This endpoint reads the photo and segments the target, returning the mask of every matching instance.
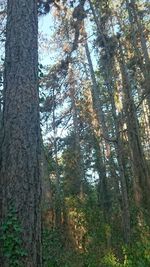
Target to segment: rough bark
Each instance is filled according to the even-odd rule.
[[[38,52],[37,37],[38,31],[37,8],[37,0],[7,0],[7,7],[6,52],[5,60],[4,83],[4,98],[3,121],[3,135],[1,147],[2,155],[1,154],[0,177],[1,181],[3,202],[2,203],[2,212],[3,220],[7,215],[12,204],[17,212],[18,219],[21,223],[23,245],[27,252],[27,255],[24,259],[24,266],[29,267],[37,267],[41,266],[41,229],[40,206],[41,185],[40,184],[40,134],[38,88]],[[4,261],[3,266],[6,266]]]

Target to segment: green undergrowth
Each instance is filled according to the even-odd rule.
[[[6,262],[8,266],[13,267],[25,267],[23,264],[23,260],[26,255],[26,252],[22,244],[22,229],[20,224],[18,221],[16,213],[14,208],[12,207],[11,207],[2,225],[1,230],[1,234],[2,252],[4,258],[5,264]]]
[[[141,228],[143,229],[137,230],[137,235],[139,230],[141,235],[136,238],[138,239],[133,240],[130,245],[127,246],[123,245],[119,252],[112,248],[103,250],[102,246],[99,247],[98,244],[94,243],[91,246],[87,247],[86,251],[80,253],[76,251],[72,248],[66,248],[65,243],[64,245],[65,240],[65,236],[56,229],[45,229],[43,232],[43,267],[87,267],[146,267],[150,266],[150,246],[149,229],[145,227]]]

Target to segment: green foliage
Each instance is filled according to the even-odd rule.
[[[103,267],[146,267],[150,266],[150,242],[149,233],[147,228],[142,229],[144,230],[141,229],[141,233],[142,235],[140,239],[136,242],[132,242],[130,246],[125,246],[127,247],[123,248],[123,260],[121,261],[118,259],[112,251],[106,254],[103,258],[101,262]]]
[[[130,246],[125,249],[125,258],[126,258],[124,267],[125,266],[128,267],[145,267],[150,266],[150,235],[149,228],[145,226],[140,228],[140,236],[137,241]]]
[[[124,264],[122,265],[114,254],[115,253],[110,252],[109,253],[105,255],[101,262],[102,266],[105,267],[123,267],[124,265]]]
[[[43,69],[43,65],[42,64],[38,64],[38,76],[39,80],[44,77]]]
[[[85,229],[83,249],[77,252],[70,244],[71,244],[69,239],[67,240],[69,233],[64,231],[61,231],[55,228],[51,229],[44,229],[43,234],[43,259],[44,267],[55,267],[59,266],[64,267],[113,267],[146,267],[150,266],[150,239],[149,228],[146,226],[140,226],[134,225],[134,233],[132,237],[131,244],[125,247],[123,241],[113,237],[112,232],[112,226],[105,222],[104,218],[99,206],[96,205],[98,199],[94,188],[89,194],[82,199],[78,197],[68,197],[65,202],[66,208],[68,212],[68,216],[75,225],[76,230],[80,228]],[[78,234],[76,232],[76,238],[78,238]]]
[[[2,244],[2,250],[4,257],[5,261],[7,262],[9,266],[14,267],[23,267],[23,263],[22,263],[24,258],[27,254],[25,250],[22,245],[22,241],[21,236],[22,231],[20,223],[18,221],[16,213],[14,208],[11,208],[9,211],[7,216],[2,226],[2,234],[1,238]]]
[[[57,267],[59,263],[59,253],[61,253],[61,244],[60,237],[58,233],[55,229],[43,229],[42,236],[43,255],[43,263],[44,267]]]
[[[44,228],[42,234],[42,239],[43,259],[43,267],[74,267],[79,266],[77,267],[82,267],[82,255],[76,252],[73,248],[69,246],[69,243],[67,239],[68,237],[58,229],[54,228],[49,229]]]

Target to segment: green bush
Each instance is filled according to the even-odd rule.
[[[2,234],[1,238],[2,246],[2,251],[4,258],[5,261],[7,262],[8,266],[15,267],[23,267],[23,258],[27,255],[26,252],[23,247],[22,242],[21,235],[22,231],[20,223],[18,221],[16,213],[14,208],[11,207],[5,220],[3,224],[2,225]]]
[[[150,240],[145,240],[145,242],[144,243],[142,239],[141,241],[137,241],[136,243],[129,246],[123,249],[123,258],[122,262],[118,259],[117,258],[113,252],[110,252],[104,256],[101,262],[101,265],[99,266],[106,267],[146,267],[150,266]]]

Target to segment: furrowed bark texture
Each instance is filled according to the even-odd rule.
[[[3,199],[2,206],[2,212],[3,220],[7,215],[12,204],[15,208],[23,230],[22,237],[23,241],[23,245],[26,250],[28,255],[24,260],[24,266],[29,267],[37,267],[41,266],[41,229],[40,206],[41,185],[40,184],[40,133],[39,112],[38,79],[38,51],[37,36],[38,32],[37,9],[37,0],[7,0],[7,10],[8,14],[7,21],[6,46],[5,68],[4,79],[4,99],[3,122],[3,137],[1,147],[2,150],[0,176],[1,174],[2,195]],[[6,266],[4,262],[2,266]]]

